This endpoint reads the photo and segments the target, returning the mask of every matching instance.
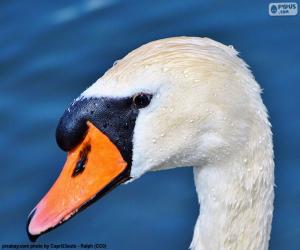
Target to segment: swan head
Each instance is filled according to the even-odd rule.
[[[251,133],[251,125],[258,112],[256,103],[260,101],[260,90],[244,62],[237,56],[237,52],[232,48],[207,38],[197,38],[180,37],[155,41],[142,46],[115,63],[99,80],[81,94],[64,113],[57,128],[57,144],[68,153],[68,159],[57,181],[29,216],[28,231],[32,239],[64,222],[74,214],[111,189],[121,183],[139,178],[146,172],[176,167],[191,166],[207,167],[218,162],[224,162],[238,152],[246,145]]]

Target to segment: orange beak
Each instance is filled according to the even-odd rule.
[[[99,130],[92,124],[92,123],[87,122],[88,128],[87,133],[81,143],[72,150],[68,152],[67,159],[62,171],[55,183],[48,192],[37,205],[30,214],[28,220],[28,233],[31,240],[35,240],[39,235],[54,228],[67,220],[80,210],[86,207],[95,200],[103,195],[119,184],[129,179],[128,165],[124,160],[120,152],[110,139]]]

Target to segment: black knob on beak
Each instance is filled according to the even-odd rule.
[[[60,120],[56,130],[56,139],[58,146],[65,151],[69,151],[79,144],[83,140],[85,135],[87,132],[87,121],[89,121],[107,136],[118,148],[127,162],[131,162],[132,154],[132,140],[135,123],[139,110],[133,101],[131,97],[125,98],[114,98],[103,97],[99,98],[85,98],[75,101],[64,113]]]
[[[56,131],[56,140],[59,147],[65,151],[69,151],[70,150],[80,143],[84,136],[87,130],[87,123],[86,123],[90,116],[94,111],[94,107],[85,99],[81,100],[75,102],[65,111],[58,124]]]

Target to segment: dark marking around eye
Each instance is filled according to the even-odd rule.
[[[72,177],[74,177],[78,175],[84,171],[86,163],[87,163],[88,157],[88,153],[90,152],[91,148],[90,144],[88,144],[80,153],[80,157],[78,161],[72,174]]]
[[[92,123],[114,143],[121,153],[125,161],[130,165],[132,161],[132,141],[135,122],[141,108],[138,108],[133,101],[133,95],[129,97],[117,98],[98,97],[100,98],[87,98],[81,99],[73,103],[65,112],[61,118],[57,127],[56,134],[56,139],[59,146],[65,151],[69,151],[73,149],[83,141],[83,139],[87,132],[87,120]],[[84,161],[80,161],[82,162],[78,167],[80,170],[84,165]],[[152,94],[142,93],[147,96],[151,99]],[[75,162],[73,168],[70,174],[71,176],[76,164]],[[79,156],[78,154],[76,161],[80,162]],[[135,96],[139,95],[142,92],[138,92]],[[124,150],[124,146],[126,143],[126,150]],[[87,168],[87,163],[85,165]]]

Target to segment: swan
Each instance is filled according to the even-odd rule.
[[[268,114],[261,97],[261,89],[245,62],[238,57],[238,52],[231,46],[227,46],[208,38],[190,37],[174,37],[151,42],[136,49],[117,62],[98,80],[81,94],[66,110],[59,121],[56,132],[56,139],[59,146],[68,153],[66,162],[59,177],[45,196],[29,214],[27,230],[31,240],[61,224],[118,185],[134,181],[147,172],[182,167],[192,166],[196,190],[201,208],[195,227],[190,249],[195,250],[237,249],[258,250],[268,249],[273,211],[274,189],[274,169],[272,135]]]

